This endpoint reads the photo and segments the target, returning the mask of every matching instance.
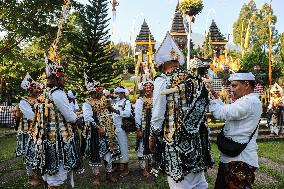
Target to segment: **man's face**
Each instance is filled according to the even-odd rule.
[[[48,86],[53,87],[55,86],[60,87],[64,87],[64,83],[65,79],[64,77],[59,77],[57,78],[53,77],[49,77],[47,80],[47,82]]]
[[[42,90],[42,89],[38,87],[34,87],[36,88],[33,88],[31,93],[33,94],[31,95],[38,96],[41,94]]]
[[[164,63],[163,72],[166,73],[172,73],[175,69],[179,67],[180,65],[178,61],[168,61]]]
[[[231,81],[232,92],[233,92],[234,97],[238,99],[239,98],[247,94],[248,94],[248,92],[250,88],[249,83],[247,81],[243,82],[237,81]]]
[[[103,93],[92,92],[91,94],[91,98],[96,99],[98,99],[102,97],[103,95]]]
[[[259,72],[261,69],[260,65],[255,65],[254,67],[254,71]]]
[[[116,95],[121,99],[125,97],[125,93],[120,93],[116,92],[115,95]]]
[[[146,85],[145,87],[144,85],[145,94],[148,96],[152,96],[153,92],[153,86],[151,85]]]

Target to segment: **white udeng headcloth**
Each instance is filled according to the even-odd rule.
[[[85,83],[85,85],[88,91],[96,91],[96,89],[99,85],[100,87],[100,82],[92,81],[90,80],[86,74],[87,73],[84,73]]]
[[[108,95],[110,95],[110,91],[106,89],[104,89],[103,92],[103,94]]]
[[[168,61],[174,60],[179,61],[179,62],[182,66],[183,63],[184,65],[185,59],[184,55],[169,33],[168,31],[166,35],[166,36],[157,51],[155,55],[155,64],[159,66],[163,64]]]
[[[231,74],[228,80],[231,81],[235,81],[240,80],[244,81],[255,80],[255,76],[250,72],[248,73],[237,73]]]
[[[126,92],[126,89],[119,87],[118,87],[114,89],[114,92],[117,93],[125,93],[125,95],[128,90]]]

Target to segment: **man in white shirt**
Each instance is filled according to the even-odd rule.
[[[16,114],[17,119],[16,123],[17,137],[17,141],[16,156],[24,155],[24,156],[28,178],[28,182],[33,186],[39,186],[42,182],[41,177],[38,170],[32,170],[32,162],[29,161],[30,158],[25,154],[33,149],[32,140],[30,137],[31,135],[30,130],[32,121],[34,117],[34,104],[37,103],[37,99],[42,91],[43,86],[39,83],[34,81],[28,72],[20,86],[30,94],[22,97],[18,106],[17,105]]]
[[[224,104],[220,99],[211,86],[210,91],[215,99],[210,102],[210,110],[215,118],[225,120],[225,124],[223,131],[225,137],[230,138],[234,141],[240,143],[248,143],[244,150],[238,155],[231,155],[226,152],[220,152],[220,161],[217,178],[215,185],[215,189],[234,188],[251,188],[255,178],[254,171],[259,167],[258,163],[257,146],[256,140],[258,133],[258,125],[262,112],[262,105],[257,93],[253,93],[255,85],[255,78],[252,73],[240,70],[239,73],[231,74],[229,78],[234,96],[237,100],[231,104]]]
[[[134,113],[135,111],[135,124],[137,129],[136,132],[137,137],[136,148],[138,160],[138,163],[141,170],[141,172],[144,177],[148,177],[149,175],[148,171],[147,170],[147,160],[150,160],[152,156],[149,149],[149,137],[150,133],[151,121],[153,102],[153,93],[154,85],[152,81],[148,80],[149,81],[141,82],[139,86],[139,90],[141,91],[141,96],[136,100]]]
[[[63,90],[64,84],[64,72],[63,67],[59,66],[48,60],[46,67],[47,83],[48,87],[50,87],[50,90],[44,104],[45,107],[45,111],[37,111],[45,113],[47,123],[44,123],[45,120],[38,121],[37,125],[40,127],[43,121],[43,127],[45,132],[43,133],[45,139],[42,144],[44,149],[45,149],[44,153],[45,161],[40,165],[43,172],[43,178],[47,183],[49,189],[56,189],[60,187],[64,182],[67,178],[67,171],[76,169],[80,165],[81,161],[79,152],[78,141],[75,137],[77,136],[76,129],[74,125],[77,120],[77,115],[70,108],[69,102],[66,94]],[[71,185],[74,186],[73,182],[73,178],[71,178]],[[37,108],[41,109],[41,104]]]
[[[131,116],[131,105],[130,101],[126,99],[126,95],[127,96],[129,92],[128,91],[125,87],[121,86],[120,86],[114,89],[114,90],[116,97],[117,95],[116,101],[113,105],[113,107],[109,109],[112,113],[113,123],[114,121],[115,126],[115,130],[117,138],[121,153],[121,158],[118,160],[114,162],[114,163],[119,165],[121,169],[120,168],[121,173],[120,176],[123,177],[127,176],[129,173],[128,164],[129,160],[128,145],[128,133],[123,129],[122,128],[122,118],[129,117]]]

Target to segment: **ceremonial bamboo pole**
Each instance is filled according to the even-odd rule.
[[[188,22],[189,25],[188,28],[187,44],[187,70],[190,70],[190,49],[191,33],[191,25],[193,16],[188,16],[187,14],[186,18]]]
[[[272,83],[272,34],[271,21],[272,13],[271,15],[272,10],[271,6],[272,2],[272,0],[270,2],[269,22],[269,84],[271,87]]]

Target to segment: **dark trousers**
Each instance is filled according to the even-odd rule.
[[[255,179],[255,175],[254,173],[256,169],[255,167],[251,166],[244,162],[238,161],[232,161],[234,162],[224,163],[220,163],[219,165],[217,177],[215,184],[215,188],[213,189],[250,189],[254,188],[252,186]]]

